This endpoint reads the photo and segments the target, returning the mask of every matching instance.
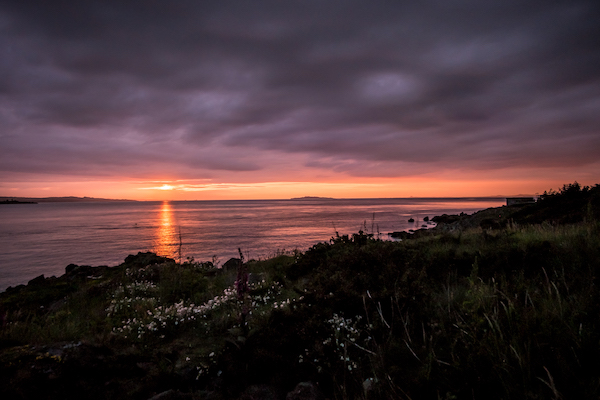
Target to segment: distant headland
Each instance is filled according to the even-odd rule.
[[[74,197],[76,196],[58,197],[32,198],[28,197],[10,197],[0,196],[0,204],[32,204],[52,202],[103,202],[126,201],[134,201],[136,200],[116,199],[111,199],[88,197]]]
[[[335,200],[334,198],[328,197],[310,196],[305,196],[301,197],[292,198],[289,200]]]
[[[0,204],[37,204],[37,202],[29,201],[20,201],[12,199],[5,199],[7,200],[2,200],[1,199]]]

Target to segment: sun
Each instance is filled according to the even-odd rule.
[[[163,184],[162,186],[157,189],[162,190],[173,190],[174,188],[175,187],[167,184]]]

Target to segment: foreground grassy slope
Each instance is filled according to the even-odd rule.
[[[305,252],[248,262],[228,269],[216,269],[212,264],[190,261],[182,264],[150,254],[131,256],[120,266],[111,268],[69,267],[64,277],[34,280],[27,286],[13,288],[0,295],[1,316],[0,389],[3,398],[120,398],[145,399],[170,389],[172,398],[222,399],[282,398],[301,381],[315,381],[323,395],[331,399],[474,399],[570,399],[600,397],[600,298],[597,287],[600,270],[600,225],[598,221],[598,187],[572,189],[571,184],[527,209],[512,210],[513,219],[458,229],[438,229],[402,242],[380,241],[364,232],[318,244]]]

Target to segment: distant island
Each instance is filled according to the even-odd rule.
[[[27,201],[20,201],[12,199],[8,199],[0,201],[0,204],[37,204],[37,202]]]
[[[74,197],[76,196],[58,197],[32,198],[28,197],[10,197],[0,196],[0,204],[32,204],[52,202],[103,202],[126,201],[134,201],[136,200],[116,199],[111,199],[88,197]]]
[[[310,196],[305,196],[301,197],[292,198],[289,200],[334,200],[334,198],[328,197]]]

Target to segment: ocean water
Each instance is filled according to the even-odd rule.
[[[121,263],[127,255],[143,251],[152,251],[178,260],[181,247],[181,259],[192,257],[198,261],[210,261],[214,257],[222,263],[237,255],[239,247],[247,258],[265,258],[284,251],[305,250],[318,242],[327,241],[337,233],[341,235],[355,233],[361,230],[379,234],[381,239],[390,240],[388,232],[420,228],[424,223],[423,218],[442,214],[471,213],[482,209],[504,205],[504,198],[448,199],[411,199],[378,199],[332,200],[322,199],[241,201],[119,202],[51,203],[0,205],[0,291],[25,282],[41,274],[60,276],[68,264],[113,266]],[[415,222],[409,223],[408,218],[414,218]]]

